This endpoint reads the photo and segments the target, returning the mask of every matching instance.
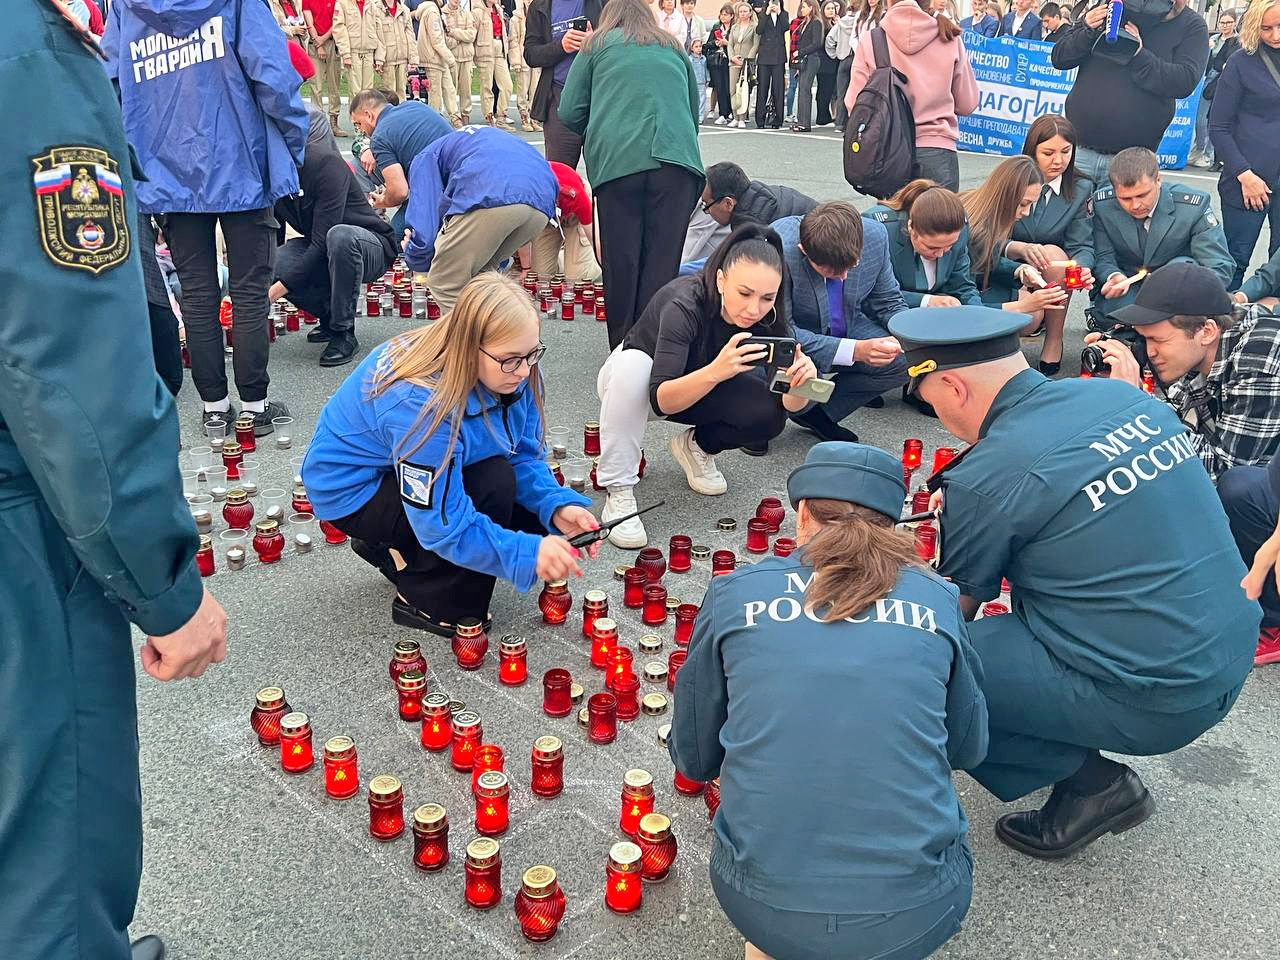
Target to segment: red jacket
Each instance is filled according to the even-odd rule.
[[[790,42],[789,65],[798,66],[797,51],[797,42],[799,31],[803,21],[801,17],[798,16],[790,22],[789,28]]]

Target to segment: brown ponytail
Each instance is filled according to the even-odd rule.
[[[882,203],[891,209],[906,213],[918,234],[933,236],[958,232],[964,228],[966,221],[965,209],[958,195],[928,179],[917,179],[909,182]]]
[[[949,14],[953,5],[948,3],[948,13],[933,13],[930,0],[916,0],[917,5],[925,12],[935,17],[938,25],[938,35],[940,40],[948,42],[957,38],[963,33],[963,29],[957,25]]]
[[[809,517],[820,527],[804,547],[804,560],[813,567],[814,576],[805,594],[805,605],[824,622],[834,622],[851,617],[891,591],[899,579],[903,566],[918,564],[911,536],[895,529],[894,519],[866,507],[832,499],[819,498],[804,500]]]

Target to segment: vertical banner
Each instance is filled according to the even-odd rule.
[[[1076,70],[1060,71],[1051,62],[1052,45],[1007,37],[989,38],[966,30],[963,41],[980,88],[979,106],[973,115],[958,117],[960,134],[959,149],[1007,157],[1020,152],[1029,126],[1036,118],[1046,113],[1064,114],[1065,101],[1075,79]],[[1194,136],[1195,116],[1202,88],[1199,84],[1190,97],[1177,101],[1175,115],[1157,151],[1162,167],[1176,169],[1185,166]]]

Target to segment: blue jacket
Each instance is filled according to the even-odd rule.
[[[139,208],[148,213],[236,212],[271,207],[278,199],[299,192],[298,168],[303,162],[309,122],[298,92],[300,81],[290,62],[285,39],[263,0],[117,0],[110,7],[102,45],[109,58],[106,70],[119,89],[126,132],[147,179],[138,183]]]
[[[431,390],[402,380],[374,398],[368,397],[368,387],[379,366],[386,362],[391,341],[366,357],[324,406],[303,464],[303,478],[316,515],[331,521],[351,515],[371,499],[388,472],[396,470],[407,517],[421,545],[456,565],[509,580],[522,592],[536,583],[535,565],[540,536],[505,529],[477,510],[463,487],[462,468],[496,456],[504,456],[515,470],[517,502],[538,516],[548,530],[555,511],[565,505],[591,506],[588,499],[557,483],[544,458],[541,419],[528,383],[506,401],[478,384],[470,394],[456,443],[448,457],[449,421],[417,447],[425,428],[417,420]]]
[[[1032,10],[1028,11],[1017,33],[1013,34],[1013,28],[1016,12],[1012,10],[1005,14],[1000,23],[999,35],[1038,41],[1042,39],[1042,23],[1037,14]]]
[[[412,161],[408,178],[410,187],[406,223],[413,233],[404,250],[404,260],[414,271],[428,272],[435,252],[436,238],[447,217],[476,210],[524,203],[546,214],[549,221],[554,217],[559,185],[547,161],[534,147],[512,134],[491,127],[469,126],[434,141]]]
[[[997,18],[984,14],[983,18],[975,24],[972,16],[964,18],[960,25],[965,29],[989,38],[994,38],[999,34],[1001,23]]]
[[[711,869],[738,892],[778,909],[837,914],[890,913],[923,905],[968,882],[967,821],[956,794],[951,771],[972,766],[986,757],[988,722],[981,662],[970,644],[954,586],[922,568],[905,568],[891,592],[848,620],[825,625],[803,613],[804,590],[813,573],[800,554],[770,559],[712,580],[695,623],[687,661],[678,674],[669,752],[679,771],[700,781],[720,776],[722,802],[714,818]]]

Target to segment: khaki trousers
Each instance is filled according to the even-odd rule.
[[[548,278],[557,273],[563,273],[567,280],[600,280],[602,272],[596,258],[589,230],[575,220],[572,225],[564,228],[549,223],[531,243],[532,268],[540,278]],[[561,252],[563,248],[563,266],[561,262]]]
[[[436,238],[435,252],[427,278],[427,285],[443,313],[451,310],[463,287],[479,273],[496,268],[499,262],[513,255],[518,248],[532,240],[548,223],[546,215],[534,208],[523,203],[487,208],[481,208],[448,217]]]
[[[512,81],[505,58],[494,57],[475,61],[479,74],[480,99],[485,117],[492,115],[505,116],[513,90]],[[493,89],[495,76],[498,88],[497,107],[495,111]]]
[[[453,70],[453,79],[457,95],[459,108],[458,112],[466,122],[470,122],[472,60],[458,60]]]
[[[340,85],[342,69],[341,62],[334,40],[331,36],[325,43],[318,46],[313,50],[313,60],[317,71],[311,82],[311,101],[317,109],[327,113],[330,118],[337,118],[341,112]],[[324,99],[325,94],[328,98],[328,107],[326,111]]]
[[[515,71],[514,79],[515,95],[518,109],[522,117],[528,114],[530,107],[530,97],[532,70],[526,66]]]
[[[448,120],[458,115],[458,99],[452,70],[444,66],[427,65],[426,72],[428,83],[428,104],[438,112],[442,113]]]
[[[348,70],[348,87],[349,95],[353,96],[359,92],[376,88],[379,84],[379,78],[374,68],[374,51],[360,52],[353,51],[350,56],[351,64]]]
[[[383,77],[385,85],[402,99],[406,98],[408,62],[384,64]]]

